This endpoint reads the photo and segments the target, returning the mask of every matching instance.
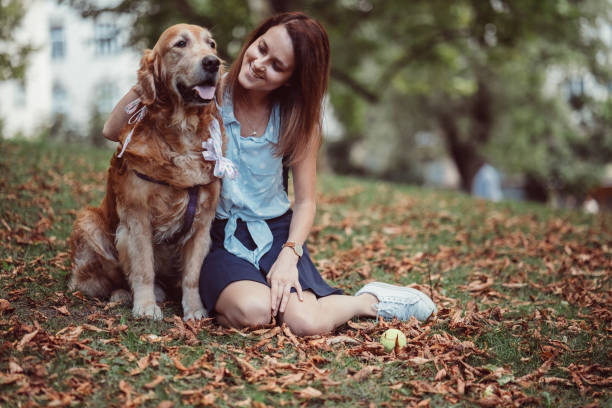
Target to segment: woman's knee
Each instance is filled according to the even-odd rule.
[[[306,336],[326,333],[331,331],[334,327],[328,327],[329,325],[318,312],[318,309],[315,298],[314,303],[310,302],[301,302],[297,301],[292,304],[287,306],[287,310],[282,317],[282,321],[290,328],[292,332],[299,336]]]
[[[271,309],[269,303],[256,298],[251,297],[238,300],[232,309],[223,314],[237,327],[252,327],[267,324],[271,321]]]
[[[215,309],[216,313],[224,317],[219,322],[226,323],[236,328],[251,327],[270,323],[271,319],[270,293],[264,289],[256,286],[249,288],[249,284],[243,284],[237,285],[231,284],[235,287],[228,287],[220,296]],[[260,285],[267,289],[264,285],[255,283],[255,285]]]

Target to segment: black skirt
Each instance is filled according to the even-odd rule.
[[[211,234],[212,242],[210,251],[204,261],[201,271],[199,285],[200,294],[205,307],[212,316],[217,300],[224,288],[232,282],[245,280],[258,282],[268,286],[266,276],[276,259],[288,237],[292,214],[292,209],[281,216],[267,221],[273,236],[272,248],[259,260],[259,269],[249,262],[227,251],[223,245],[225,235],[224,231],[227,220],[215,219],[211,228]],[[321,276],[312,261],[305,244],[303,254],[297,264],[300,285],[304,291],[310,290],[318,297],[327,296],[333,294],[342,294],[342,290],[328,285]],[[248,230],[246,222],[238,219],[235,236],[248,250],[254,250],[256,246]],[[292,287],[291,292],[297,291]]]

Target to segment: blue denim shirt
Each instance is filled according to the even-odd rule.
[[[264,220],[277,217],[285,213],[290,207],[290,202],[283,186],[282,167],[282,158],[274,155],[274,148],[279,139],[280,114],[278,105],[273,106],[265,133],[258,137],[241,137],[240,124],[235,117],[231,95],[227,93],[223,98],[222,115],[227,137],[226,157],[233,161],[238,171],[238,176],[232,180],[227,177],[223,179],[220,199],[216,212],[216,218],[226,219],[224,247],[229,252],[248,261],[258,268],[260,259],[272,246],[273,237],[268,225]],[[250,251],[234,236],[238,219],[245,221],[250,234],[257,246],[256,250]]]

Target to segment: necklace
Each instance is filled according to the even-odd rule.
[[[246,115],[244,118],[247,123],[249,127],[249,128],[253,130],[252,132],[247,134],[246,137],[255,137],[257,136],[257,132],[255,127],[252,124],[247,118]]]
[[[245,137],[256,137],[258,133],[257,130],[262,124],[263,121],[266,121],[266,124],[269,119],[269,110],[268,110],[265,115],[262,116],[263,118],[264,119],[256,124],[258,126],[253,126],[252,122],[248,119],[248,115],[245,115],[243,111],[242,113],[242,117],[248,126],[248,129],[252,130],[251,132],[246,134]]]

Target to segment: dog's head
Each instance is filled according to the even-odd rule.
[[[166,29],[162,34],[152,50],[146,50],[142,58],[138,76],[138,91],[144,104],[149,105],[153,104],[156,100],[170,98],[187,107],[195,107],[207,105],[214,99],[216,89],[221,73],[221,62],[216,55],[216,44],[209,31],[199,26],[184,24],[177,24]]]

